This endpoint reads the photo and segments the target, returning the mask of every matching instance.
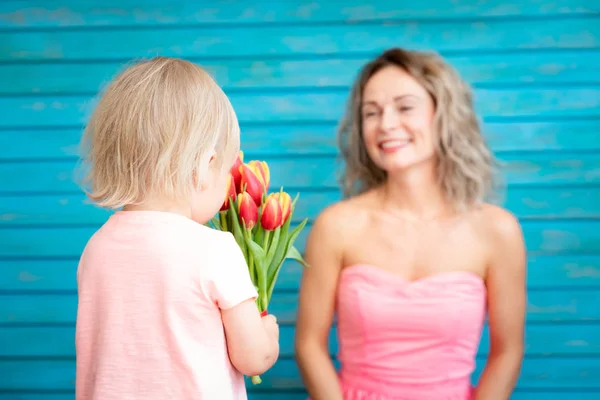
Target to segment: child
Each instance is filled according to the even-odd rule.
[[[257,293],[251,281],[243,255],[232,234],[211,229],[202,225],[218,212],[226,194],[227,174],[238,152],[240,143],[237,119],[228,99],[206,72],[192,63],[177,59],[158,57],[129,67],[109,85],[90,120],[85,134],[88,196],[100,206],[116,210],[88,242],[81,257],[77,275],[79,295],[76,330],[76,398],[106,400],[212,400],[247,399],[243,375],[263,374],[278,358],[278,325],[272,315],[261,318],[255,302]]]

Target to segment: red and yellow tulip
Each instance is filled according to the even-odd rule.
[[[270,182],[270,172],[266,163],[258,161],[251,161],[248,163],[242,164],[240,168],[241,173],[240,190],[249,193],[251,197],[257,205],[261,205],[263,196],[268,191]]]
[[[238,195],[237,200],[237,204],[240,220],[243,226],[247,229],[252,229],[255,225],[258,220],[258,208],[255,202],[247,192],[243,192]]]
[[[272,231],[281,226],[283,221],[282,216],[282,211],[280,203],[277,198],[277,194],[273,193],[267,196],[264,203],[262,210],[261,220],[261,224],[264,229],[268,231]]]
[[[237,155],[233,165],[231,168],[230,173],[232,174],[235,186],[234,186],[238,194],[241,190],[241,172],[240,167],[241,167],[243,163],[244,155],[243,151],[239,151],[238,155]]]
[[[281,191],[276,193],[275,194],[281,208],[282,216],[282,224],[285,223],[290,216],[291,212],[292,204],[292,200],[289,194],[285,192]]]
[[[230,197],[235,200],[236,198],[237,193],[235,185],[234,178],[231,173],[228,174],[227,183],[226,196],[222,206],[221,207],[220,211],[224,211],[228,209],[229,207],[229,199]]]

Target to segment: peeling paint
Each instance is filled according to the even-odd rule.
[[[564,267],[567,271],[567,276],[570,278],[576,278],[574,279],[583,278],[600,278],[600,269],[589,266],[580,267],[576,264],[568,264]]]
[[[586,341],[580,340],[570,340],[566,342],[565,345],[571,347],[589,347],[590,345],[591,344]]]
[[[13,221],[19,218],[17,214],[8,213],[4,213],[6,214],[0,214],[0,220],[3,221]]]
[[[575,301],[571,301],[569,305],[542,306],[538,306],[533,304],[529,304],[527,308],[529,312],[533,313],[542,314],[559,314],[563,313],[572,314],[577,314],[577,306]]]
[[[18,277],[19,281],[24,282],[32,282],[41,280],[42,278],[32,274],[27,271],[21,271]]]

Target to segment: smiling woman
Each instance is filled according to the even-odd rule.
[[[479,128],[468,86],[439,56],[391,48],[363,68],[353,88],[347,113],[341,128],[342,153],[347,164],[343,182],[349,198],[329,207],[317,218],[306,244],[306,260],[313,267],[304,271],[300,292],[296,345],[300,369],[313,399],[391,399],[400,397],[414,399],[506,399],[513,391],[521,365],[525,311],[525,248],[520,226],[515,217],[505,210],[484,202],[492,182],[492,159]],[[479,384],[472,388],[471,377],[486,313],[490,321],[490,355]],[[341,370],[338,378],[332,364],[327,358],[327,334],[335,311],[337,315]]]
[[[492,155],[484,141],[473,105],[470,87],[461,79],[450,65],[433,53],[423,53],[391,49],[365,67],[354,87],[348,109],[340,130],[340,141],[342,152],[347,163],[343,183],[347,195],[359,193],[363,190],[384,182],[391,169],[407,167],[415,163],[436,159],[441,165],[434,170],[447,197],[456,207],[463,208],[481,200],[492,185]]]

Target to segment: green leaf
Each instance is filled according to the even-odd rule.
[[[244,235],[242,232],[242,228],[240,224],[238,215],[235,203],[230,206],[228,214],[232,215],[231,216],[230,223],[233,228],[229,230],[233,233],[236,241],[242,250],[242,251],[247,262],[248,262],[248,255],[246,243],[244,239]]]
[[[257,243],[253,240],[249,233],[244,236],[245,242],[254,257],[257,262],[258,260],[258,265],[262,268],[266,257],[266,253],[262,247]]]
[[[292,247],[300,232],[305,226],[309,218],[305,218],[297,227],[293,229],[289,236],[289,239],[287,243],[286,254],[286,259],[290,248]]]
[[[255,227],[254,238],[256,243],[263,243],[263,240],[265,235],[265,231],[260,222],[260,217],[259,217]],[[268,248],[264,248],[265,252]]]
[[[274,256],[269,259],[269,263],[267,275],[268,297],[270,300],[272,293],[277,278],[278,272],[285,258],[286,251],[287,247],[288,236],[288,232],[290,225],[291,218],[289,218],[281,228],[280,226],[280,232],[275,251],[273,255]]]
[[[270,238],[268,246],[268,250],[266,258],[266,269],[265,273],[268,272],[269,267],[272,259],[273,259],[275,253],[279,242],[280,242],[281,228],[282,227],[277,228],[271,232],[271,238]]]
[[[295,260],[302,264],[303,266],[308,267],[310,267],[309,266],[306,262],[301,254],[295,247],[296,246],[291,246],[286,256],[286,258],[290,258]]]

